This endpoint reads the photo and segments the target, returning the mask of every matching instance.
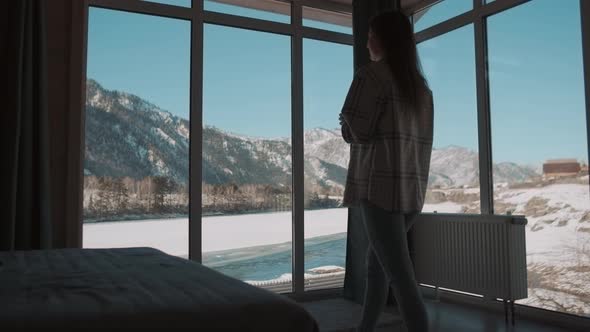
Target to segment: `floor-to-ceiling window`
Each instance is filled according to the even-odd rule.
[[[434,91],[435,103],[435,138],[429,195],[430,203],[448,195],[436,182],[442,180],[450,181],[453,177],[437,177],[436,154],[440,140],[451,140],[452,145],[471,145],[474,152],[483,146],[486,151],[478,151],[472,163],[476,176],[456,163],[464,158],[446,153],[446,164],[466,177],[481,178],[477,155],[484,156],[492,173],[491,183],[479,183],[479,192],[487,194],[481,199],[476,188],[459,188],[456,192],[469,199],[461,211],[524,215],[527,219],[526,238],[529,297],[517,303],[539,308],[586,316],[590,315],[590,234],[589,219],[590,210],[587,137],[580,7],[580,1],[569,0],[558,3],[550,0],[513,1],[459,1],[445,0],[414,14],[415,27],[425,73]],[[479,78],[463,74],[476,63],[482,64],[475,68]],[[466,105],[477,110],[478,117],[463,112]],[[476,59],[466,61],[466,52]]]
[[[553,0],[534,0],[488,18],[488,47],[493,159],[498,167],[494,167],[494,208],[496,213],[511,212],[527,216],[526,239],[529,289],[529,297],[519,303],[573,314],[590,315],[590,203],[588,183],[588,154],[579,0],[561,0],[558,5]]]
[[[87,71],[85,121],[84,197],[83,204],[84,223],[83,234],[83,246],[92,248],[146,246],[158,248],[170,254],[187,257],[188,253],[189,115],[190,61],[190,21],[90,7],[88,22]]]
[[[324,196],[300,207],[298,223],[294,211],[295,185],[305,190],[307,181],[293,178],[294,167],[308,171],[308,156],[298,167],[293,164],[293,132],[303,135],[308,123],[293,124],[294,113],[303,116],[303,91],[297,93],[304,69],[314,69],[309,75],[311,85],[323,89],[307,93],[313,106],[309,109],[310,127],[337,126],[337,117],[352,75],[351,22],[350,11],[332,10],[330,6],[306,7],[286,1],[122,0],[116,4],[109,1],[89,0],[87,68],[86,146],[84,200],[84,246],[88,248],[151,246],[181,257],[200,257],[205,265],[246,282],[278,292],[292,292],[295,246],[303,249],[299,262],[307,260],[305,278],[313,281],[326,277],[326,269],[334,266],[343,269],[345,217],[339,218],[335,224],[317,214]],[[341,190],[333,188],[328,198],[338,203],[326,213],[340,213]],[[305,65],[296,40],[309,42],[309,66]],[[294,243],[294,226],[301,227],[305,221],[307,232]],[[335,283],[318,285],[314,288],[342,286],[342,275],[339,271]],[[328,71],[318,76],[320,63],[332,65]],[[322,177],[321,170],[313,174],[304,173],[316,180]],[[298,22],[290,15],[294,7],[298,10]],[[304,208],[314,209],[304,221]],[[340,178],[347,167],[338,164]],[[189,175],[200,173],[202,177],[196,180]],[[332,114],[332,122],[325,121],[327,113]],[[311,241],[304,249],[304,238]],[[202,203],[191,207],[190,201]],[[326,80],[336,82],[326,86]],[[313,193],[325,195],[325,190]],[[320,54],[329,49],[330,55]]]
[[[418,47],[424,74],[433,93],[434,105],[434,138],[431,159],[428,189],[423,212],[456,213],[480,213],[480,198],[477,107],[475,79],[475,59],[473,31],[473,24],[466,26],[420,43]]]
[[[204,264],[248,282],[279,291],[291,291],[293,260],[304,259],[305,290],[340,286],[344,264],[346,215],[340,205],[342,185],[346,170],[346,145],[338,139],[336,119],[352,75],[350,14],[328,4],[315,8],[279,1],[194,1],[182,0],[141,1],[121,0],[122,12],[111,1],[89,0],[84,201],[84,247],[150,246],[187,258],[189,243],[199,242]],[[579,0],[565,0],[558,7],[552,0],[506,1],[487,4],[466,0],[445,0],[413,16],[424,69],[435,98],[435,143],[426,211],[480,213],[481,191],[494,192],[488,203],[496,214],[524,214],[528,217],[527,240],[530,297],[523,304],[575,314],[588,315],[590,265],[588,176]],[[479,183],[482,140],[491,147],[493,184]],[[201,196],[202,204],[190,221],[201,229],[199,241],[188,237],[189,194]],[[486,94],[476,87],[476,59],[483,59],[487,49]],[[190,136],[189,109],[202,116],[202,136]],[[303,147],[303,179],[294,178],[293,151]],[[478,43],[476,17],[487,16],[487,44]],[[489,106],[491,125],[490,136],[477,137],[482,131],[482,105]],[[292,202],[302,185],[304,218],[297,219]],[[189,179],[189,166],[202,164],[202,179]],[[293,226],[304,222],[304,237],[293,243]],[[195,92],[203,94],[203,105],[189,104]],[[202,147],[202,155],[191,155],[189,141]],[[293,248],[304,247],[304,257],[293,257]],[[303,112],[303,123],[291,121],[297,112]],[[295,142],[290,138],[300,130],[304,140]],[[302,45],[302,56],[295,52],[298,40]],[[293,93],[300,83],[302,94]],[[300,99],[301,109],[292,106]]]
[[[291,280],[292,221],[291,102],[291,41],[289,36],[206,24],[204,30],[203,127],[202,230],[202,247],[204,264],[236,278],[258,284],[264,284],[277,279]]]
[[[347,209],[342,207],[342,202],[349,157],[349,145],[341,137],[338,117],[353,74],[352,46],[344,45],[309,39],[303,40],[304,89],[304,123],[305,181],[304,185],[305,199],[305,255],[306,289],[330,288],[343,287],[346,249]]]

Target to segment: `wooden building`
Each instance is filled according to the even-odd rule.
[[[546,161],[543,165],[543,172],[544,176],[549,177],[572,176],[579,174],[581,170],[581,166],[579,162],[575,159],[556,159]]]

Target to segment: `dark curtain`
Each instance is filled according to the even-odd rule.
[[[49,124],[51,147],[50,167],[53,247],[81,247],[82,231],[82,189],[83,185],[84,129],[85,82],[85,57],[84,48],[86,37],[84,25],[87,15],[84,1],[76,0],[43,0],[47,4],[45,10],[47,25],[47,56],[48,98]]]
[[[362,303],[364,295],[366,271],[365,257],[368,244],[364,229],[360,219],[360,214],[358,209],[349,207],[348,218],[346,269],[344,287],[344,297],[358,303]],[[355,71],[370,62],[369,54],[366,47],[368,30],[369,30],[368,23],[370,17],[384,10],[399,9],[399,0],[353,0],[353,26],[354,48],[353,46]]]
[[[5,156],[2,174],[2,195],[0,213],[0,250],[20,250],[52,248],[52,234],[50,205],[49,168],[50,149],[47,101],[45,20],[44,13],[45,0],[5,0],[0,3],[2,18],[3,85],[6,95],[3,100],[4,136],[2,143],[5,147],[2,151]]]

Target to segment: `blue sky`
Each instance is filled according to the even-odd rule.
[[[570,157],[587,160],[579,11],[579,1],[572,0],[560,1],[558,6],[554,0],[534,0],[489,18],[490,96],[491,100],[494,161],[512,161],[522,163],[539,163],[546,159]],[[204,58],[204,123],[230,131],[255,136],[273,137],[290,135],[291,78],[290,67],[290,37],[211,25],[205,25]],[[177,115],[188,118],[190,76],[190,22],[93,8],[90,12],[87,76],[95,79],[106,88],[126,91],[136,94]],[[459,145],[477,150],[477,125],[473,37],[473,26],[467,26],[421,44],[419,50],[426,75],[435,94],[435,146]],[[339,111],[352,77],[352,47],[311,40],[304,40],[304,101],[306,129],[315,127],[336,128]],[[419,22],[421,29],[469,9],[470,0],[452,0],[436,5]],[[250,16],[288,23],[288,16],[242,10],[206,1],[206,9]],[[339,30],[334,27],[306,21],[306,25]],[[162,2],[187,4],[181,0],[168,0]]]

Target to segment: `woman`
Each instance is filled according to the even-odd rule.
[[[389,286],[392,290],[408,332],[424,332],[428,330],[427,313],[416,282],[407,244],[406,234],[415,215],[422,210],[427,186],[433,134],[433,105],[432,94],[421,71],[411,24],[408,18],[400,12],[393,11],[380,14],[371,19],[367,46],[373,62],[356,72],[340,116],[343,137],[351,146],[350,161],[344,197],[344,206],[356,206],[360,209],[369,244],[367,255],[368,272],[362,319],[358,331],[372,331],[386,302]]]

